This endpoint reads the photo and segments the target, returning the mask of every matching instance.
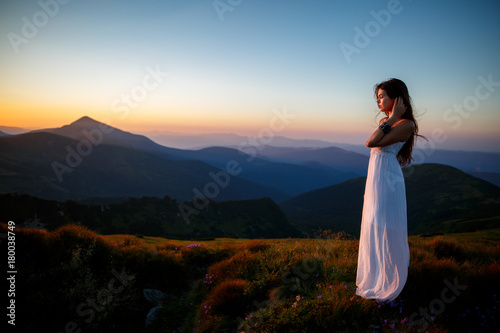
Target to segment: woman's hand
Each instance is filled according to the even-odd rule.
[[[404,98],[398,97],[397,97],[394,102],[391,116],[394,117],[395,120],[399,119],[405,112],[407,108],[404,104],[403,99]]]

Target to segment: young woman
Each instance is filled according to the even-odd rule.
[[[387,115],[379,121],[379,126],[366,142],[371,151],[365,190],[359,247],[357,277],[356,281],[357,287],[356,294],[365,298],[374,299],[380,302],[386,302],[394,300],[401,292],[406,281],[410,257],[407,236],[407,219],[405,185],[401,167],[409,164],[412,159],[412,150],[415,140],[418,135],[418,126],[413,114],[413,109],[407,87],[403,81],[396,79],[391,79],[378,84],[374,87],[376,99],[379,109]]]

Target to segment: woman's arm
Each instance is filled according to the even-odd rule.
[[[415,128],[414,122],[408,120],[403,122],[402,122],[391,128],[390,132],[386,134],[379,128],[375,131],[365,143],[367,147],[381,147],[389,145],[398,142],[402,142],[406,141],[410,137],[413,132]],[[386,122],[389,124],[389,121]]]
[[[399,120],[406,110],[406,109],[401,98],[396,98],[390,117],[382,119],[379,123],[379,127],[384,121],[391,127],[390,131],[386,134],[378,127],[366,142],[366,146],[371,148],[374,147],[380,147],[389,145],[398,142],[405,142],[411,135],[414,132],[415,126],[414,122],[404,119]]]

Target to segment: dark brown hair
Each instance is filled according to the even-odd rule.
[[[419,128],[413,112],[412,102],[406,84],[402,81],[396,78],[392,78],[388,80],[375,85],[374,88],[375,98],[377,98],[379,89],[384,90],[390,98],[394,99],[398,97],[403,98],[404,105],[406,106],[406,110],[401,118],[413,121],[415,125],[414,131],[398,153],[397,158],[400,165],[405,166],[409,165],[413,159],[412,156],[412,152],[416,137],[423,137],[418,134]]]

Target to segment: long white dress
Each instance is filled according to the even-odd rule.
[[[407,219],[405,185],[401,168],[396,157],[405,142],[398,142],[388,146],[373,148],[371,150],[366,183],[362,216],[358,260],[358,265],[356,283],[357,287],[356,294],[364,298],[374,299],[380,302],[386,302],[394,300],[401,292],[406,282],[410,257],[407,233]]]

